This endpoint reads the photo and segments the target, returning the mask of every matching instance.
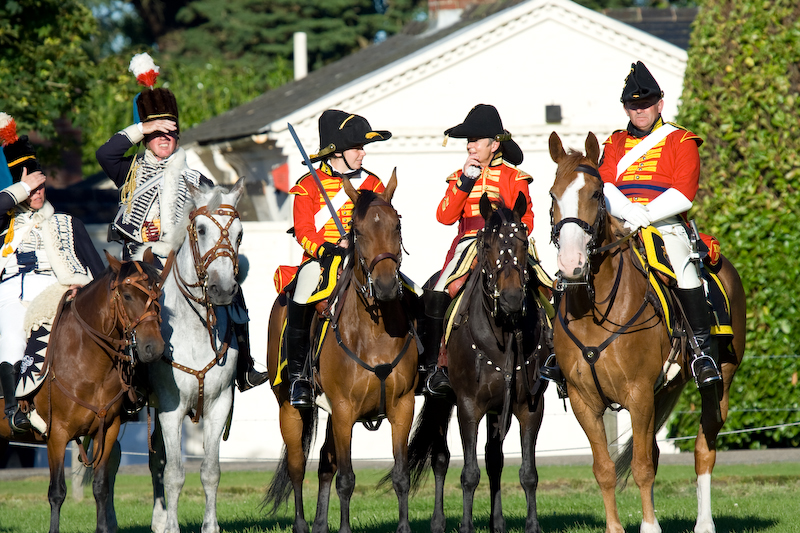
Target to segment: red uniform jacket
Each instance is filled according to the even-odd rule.
[[[321,247],[325,242],[336,243],[340,238],[339,232],[314,179],[309,173],[300,179],[290,192],[295,195],[293,211],[295,237],[304,249],[304,262],[310,258],[319,258]],[[342,178],[333,175],[333,171],[329,165],[323,163],[317,173],[330,200],[336,204],[334,199],[340,191],[344,195]],[[378,193],[383,191],[385,187],[377,176],[367,171],[362,169],[362,176],[366,179],[359,185],[353,184],[358,189],[370,190]],[[339,218],[346,230],[349,229],[354,203],[345,196],[346,200],[337,211]],[[326,220],[318,230],[317,212]]]
[[[660,141],[617,177],[617,164],[624,155],[645,138],[636,138],[626,130],[617,130],[604,143],[604,152],[599,171],[604,182],[614,183],[631,201],[647,204],[669,188],[675,188],[693,202],[699,186],[700,163],[698,147],[703,141],[699,136],[674,124],[679,128]],[[659,117],[654,130],[664,124]]]

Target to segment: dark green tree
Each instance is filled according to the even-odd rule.
[[[797,358],[775,357],[800,353],[800,305],[797,298],[800,266],[796,253],[800,248],[800,148],[800,6],[795,0],[705,0],[694,23],[678,121],[705,139],[700,151],[702,162],[701,191],[692,212],[702,231],[715,235],[721,241],[722,251],[737,267],[747,293],[747,355],[733,384],[730,403],[733,410],[725,428],[730,430],[798,422]],[[720,438],[723,447],[740,448],[795,446],[800,442],[800,426],[733,435]],[[698,424],[696,391],[687,391],[677,409],[681,413],[671,421],[671,434],[693,435]]]

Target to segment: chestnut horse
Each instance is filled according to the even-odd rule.
[[[132,382],[136,362],[149,363],[160,357],[165,347],[161,334],[159,304],[161,276],[152,265],[138,261],[120,262],[106,253],[109,266],[103,274],[79,290],[73,300],[62,299],[50,336],[45,363],[47,374],[45,381],[33,397],[32,404],[47,424],[46,437],[32,431],[22,434],[11,434],[5,419],[0,422],[0,439],[36,442],[46,441],[50,471],[49,501],[51,506],[50,533],[59,531],[60,510],[66,495],[64,464],[67,443],[88,435],[94,440],[93,466],[94,471],[93,491],[96,502],[97,518],[96,532],[116,531],[117,525],[113,504],[113,478],[109,480],[109,459],[120,429],[123,397],[133,393]]]
[[[385,191],[379,194],[354,188],[347,178],[343,188],[354,204],[349,240],[351,254],[337,286],[342,289],[330,321],[322,324],[324,340],[317,358],[316,384],[330,401],[331,409],[319,465],[319,488],[316,517],[312,529],[315,533],[328,532],[328,507],[333,476],[337,474],[336,487],[340,501],[340,533],[350,533],[350,500],[356,483],[351,460],[352,427],[359,421],[367,425],[386,418],[391,423],[394,463],[390,477],[399,502],[398,533],[411,532],[408,515],[409,475],[407,460],[408,438],[413,420],[417,374],[418,351],[413,325],[413,297],[403,291],[399,269],[402,251],[400,217],[390,203],[397,184],[394,171]],[[277,386],[281,332],[286,312],[284,295],[275,301],[270,319],[267,360],[274,391],[280,407],[280,425],[285,444],[283,457],[264,499],[264,505],[271,506],[273,512],[294,492],[295,513],[293,532],[305,533],[309,530],[303,512],[302,484],[316,417],[316,409],[296,410],[289,402],[289,384],[285,374]]]
[[[478,424],[486,416],[487,428],[486,463],[491,503],[490,527],[492,532],[505,532],[506,526],[502,511],[500,481],[504,462],[502,446],[513,414],[519,422],[522,454],[519,476],[527,500],[526,533],[541,532],[536,509],[536,491],[538,479],[534,456],[536,441],[543,417],[543,388],[539,376],[539,354],[544,348],[539,309],[531,300],[527,266],[528,238],[522,218],[526,209],[526,198],[520,193],[512,210],[502,205],[494,211],[485,193],[480,201],[480,212],[487,224],[478,234],[476,246],[477,264],[465,284],[459,306],[452,310],[453,329],[448,338],[447,353],[450,383],[453,389],[464,453],[464,465],[461,477],[463,501],[463,515],[459,532],[474,533],[473,512],[474,495],[480,479],[477,449]],[[421,478],[422,470],[430,461],[434,474],[436,495],[431,524],[431,533],[444,533],[446,526],[443,505],[444,480],[449,461],[446,436],[453,405],[452,398],[427,397],[409,447],[409,459],[414,488]]]
[[[602,182],[597,171],[600,152],[596,137],[590,131],[585,142],[586,155],[573,151],[566,153],[556,132],[550,136],[550,155],[558,165],[554,184],[550,191],[552,198],[553,241],[558,248],[559,280],[561,294],[554,334],[556,358],[566,378],[572,408],[590,442],[594,460],[593,470],[604,500],[607,533],[623,533],[615,500],[615,466],[609,454],[602,415],[612,402],[629,411],[632,425],[632,457],[623,453],[617,460],[617,471],[623,474],[629,464],[640,491],[642,506],[641,533],[661,532],[654,513],[653,489],[659,454],[654,435],[665,422],[687,382],[693,382],[689,366],[690,354],[683,334],[672,338],[648,296],[649,280],[634,266],[633,239],[618,219],[607,214]],[[745,330],[745,296],[739,275],[728,260],[723,256],[715,270],[729,297],[733,336],[731,342],[719,342],[723,383],[702,395],[702,417],[695,445],[695,470],[697,475],[698,513],[694,533],[712,533],[715,529],[710,508],[710,479],[716,457],[716,439],[727,415],[730,384],[744,354]],[[662,369],[672,354],[682,371],[673,379],[664,379]],[[675,330],[686,330],[681,317]],[[564,263],[581,267],[563,269]]]

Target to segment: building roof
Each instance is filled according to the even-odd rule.
[[[610,17],[630,25],[686,50],[688,49],[691,30],[691,26],[698,13],[698,8],[648,8],[636,7],[638,8],[607,9],[601,12]]]

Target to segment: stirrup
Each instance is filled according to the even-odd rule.
[[[6,414],[10,428],[15,433],[23,433],[32,429],[32,425],[26,414],[22,412],[18,405],[11,414],[6,410]]]
[[[424,393],[432,397],[443,397],[453,391],[449,381],[449,378],[443,368],[437,367],[430,373],[425,381]]]
[[[291,405],[297,409],[305,409],[312,408],[314,404],[314,396],[310,380],[303,378],[298,378],[293,380],[290,386],[289,400]]]
[[[562,371],[558,365],[554,354],[550,354],[540,369],[540,374],[541,378],[552,383],[556,386],[559,399],[566,399],[568,396],[566,381]]]
[[[702,354],[694,359],[691,364],[691,370],[694,377],[697,388],[700,389],[712,386],[721,381],[722,377],[719,369],[713,358],[706,354]]]

